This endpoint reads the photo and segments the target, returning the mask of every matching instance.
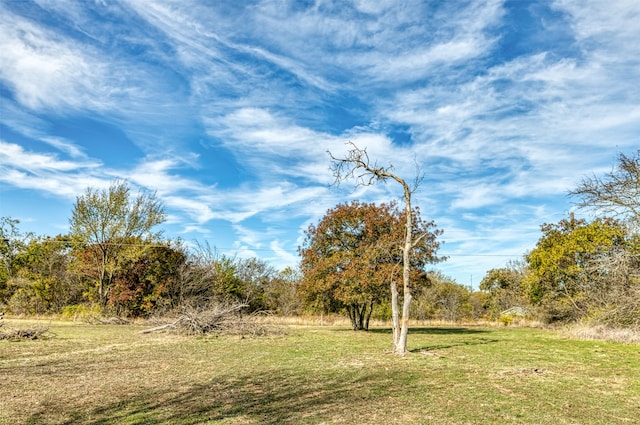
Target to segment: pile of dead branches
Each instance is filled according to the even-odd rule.
[[[168,322],[166,318],[161,321],[166,322],[140,332],[144,334],[159,331],[167,331],[185,335],[208,335],[213,334],[217,335],[226,334],[256,336],[262,336],[272,334],[276,331],[256,321],[256,316],[243,314],[243,310],[247,308],[248,304],[239,303],[233,304],[213,304],[197,307],[191,306],[185,306],[180,309],[177,315]]]
[[[3,329],[0,329],[0,340],[16,341],[25,340],[29,340],[44,339],[50,337],[51,335],[50,331],[48,326],[35,325],[27,328],[19,328],[3,327]],[[0,320],[0,327],[2,326],[2,322]]]

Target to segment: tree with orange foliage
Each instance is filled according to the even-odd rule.
[[[301,268],[303,277],[300,290],[306,302],[329,311],[343,309],[348,313],[354,330],[367,330],[373,307],[389,297],[388,286],[402,279],[403,265],[404,215],[395,203],[377,205],[355,202],[341,204],[330,210],[318,224],[309,226],[304,243],[300,250],[302,258]],[[435,253],[439,245],[435,238],[442,232],[433,229],[435,223],[422,221],[416,208],[413,212],[415,234],[423,235],[414,249],[410,267],[415,283],[425,276],[424,266],[437,260]]]
[[[411,304],[413,296],[413,285],[411,277],[411,266],[414,256],[420,258],[420,248],[432,234],[428,232],[420,232],[420,224],[414,222],[414,210],[411,205],[413,192],[417,187],[421,177],[417,178],[413,190],[405,180],[393,172],[393,166],[379,166],[376,161],[371,161],[366,149],[359,148],[352,142],[348,142],[351,148],[345,157],[339,158],[329,152],[332,163],[331,167],[336,185],[345,180],[354,179],[357,186],[368,186],[380,182],[392,180],[400,184],[403,188],[404,210],[403,230],[399,234],[403,234],[402,253],[402,309],[400,310],[398,305],[400,297],[397,282],[393,278],[390,283],[392,315],[393,350],[395,354],[403,355],[407,353],[408,324]],[[437,261],[434,256],[431,261]]]

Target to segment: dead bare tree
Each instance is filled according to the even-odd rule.
[[[585,267],[590,285],[583,290],[590,309],[589,320],[596,325],[603,325],[613,328],[623,328],[640,329],[640,283],[640,257],[626,249],[610,249],[599,252],[587,261]]]
[[[640,226],[640,148],[634,155],[628,156],[624,154],[619,155],[617,166],[610,172],[601,177],[595,175],[583,179],[576,189],[569,192],[570,195],[578,197],[577,207],[586,208],[605,213],[610,216],[625,217],[635,225],[637,231]]]
[[[338,158],[328,151],[332,162],[331,169],[335,178],[334,185],[338,185],[343,181],[354,179],[357,186],[369,186],[381,181],[394,180],[402,186],[405,205],[405,235],[403,249],[403,303],[401,313],[398,306],[399,296],[398,286],[393,278],[390,283],[391,295],[393,338],[393,350],[395,354],[403,355],[407,353],[407,341],[410,307],[412,300],[412,286],[410,280],[410,257],[412,248],[417,245],[424,236],[413,237],[413,231],[411,200],[412,193],[420,182],[417,177],[415,186],[412,190],[405,180],[392,172],[392,164],[386,167],[378,166],[376,162],[372,163],[366,150],[356,146],[353,142],[349,141],[351,148],[345,158]]]

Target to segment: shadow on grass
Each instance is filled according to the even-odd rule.
[[[289,373],[285,370],[275,370],[271,373],[248,374],[220,377],[208,383],[186,386],[176,383],[174,388],[166,388],[149,391],[102,406],[77,406],[75,413],[68,413],[72,418],[59,423],[70,425],[101,425],[126,423],[140,425],[163,424],[181,424],[192,425],[211,422],[228,421],[242,423],[281,424],[316,423],[344,416],[346,406],[364,409],[378,397],[370,388],[385,389],[392,379],[384,372],[353,372],[343,371],[337,375],[306,377],[296,373]],[[44,408],[40,413],[31,417],[30,423],[47,423],[49,412]],[[354,393],[360,394],[354,398]]]
[[[455,347],[463,346],[467,346],[482,345],[500,342],[500,339],[478,338],[477,339],[446,344],[438,344],[425,346],[409,350],[409,351],[413,353],[447,349]]]
[[[480,329],[460,327],[409,327],[409,334],[420,334],[443,335],[470,334],[480,334],[489,333],[492,331],[485,329]],[[391,334],[392,330],[389,328],[372,328],[367,332],[376,333]]]
[[[473,337],[473,335],[480,335],[493,333],[487,329],[470,328],[462,327],[413,327],[409,329],[409,335],[462,335],[466,336],[471,335],[472,339],[445,344],[434,344],[408,350],[413,353],[446,349],[454,347],[463,346],[481,345],[499,342],[499,339],[487,338],[481,336]],[[392,329],[377,328],[368,330],[368,332],[391,335]]]

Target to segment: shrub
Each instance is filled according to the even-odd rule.
[[[513,321],[514,320],[514,316],[509,314],[501,314],[498,320],[501,323],[505,326],[506,326],[510,325]]]
[[[61,316],[66,319],[70,319],[74,321],[79,320],[84,321],[88,321],[100,315],[101,311],[100,306],[96,305],[93,306],[85,304],[77,304],[73,305],[65,306],[61,312]]]

